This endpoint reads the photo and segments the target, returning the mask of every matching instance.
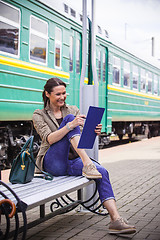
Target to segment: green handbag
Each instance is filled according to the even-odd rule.
[[[30,182],[34,177],[35,165],[37,168],[33,154],[33,142],[34,136],[31,136],[26,142],[22,149],[15,159],[14,158],[10,173],[9,180],[12,183],[22,183],[22,184]],[[50,174],[43,171],[40,171],[45,175],[45,179],[48,180],[52,180],[53,178],[54,177]]]

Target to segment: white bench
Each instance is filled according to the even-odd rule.
[[[56,215],[67,212],[72,210],[80,204],[85,207],[92,212],[102,215],[107,215],[108,213],[98,211],[101,204],[97,206],[97,203],[99,199],[95,199],[96,193],[96,189],[91,197],[86,201],[82,201],[82,189],[87,186],[94,183],[94,180],[89,180],[82,176],[59,176],[61,177],[56,177],[51,181],[46,180],[41,178],[34,178],[30,183],[24,184],[4,184],[1,180],[0,191],[0,200],[7,198],[14,202],[16,206],[16,212],[15,217],[16,225],[15,230],[10,233],[6,225],[6,233],[5,240],[9,235],[14,235],[14,239],[16,239],[19,232],[23,232],[22,239],[25,239],[27,229],[28,229]],[[36,207],[40,207],[40,213],[39,218],[27,224],[26,210],[27,211],[32,209]],[[45,212],[45,204],[51,201],[55,201],[51,205],[51,212],[46,215]],[[18,219],[19,214],[22,214],[23,220],[23,226],[21,227],[18,226],[19,218]],[[68,194],[76,191],[77,195],[76,199],[72,199]],[[57,210],[53,210],[53,208],[56,204]],[[89,204],[93,198],[94,200],[91,204],[87,205]],[[96,203],[96,208],[93,207]],[[2,207],[5,208],[5,206]]]

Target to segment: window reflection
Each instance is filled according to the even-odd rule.
[[[47,35],[48,27],[47,23],[33,16],[31,16],[31,22],[30,45],[30,59],[43,63],[46,63],[46,52],[48,39]]]
[[[141,91],[144,91],[145,93],[146,87],[146,73],[144,69],[141,69]]]
[[[126,87],[130,87],[130,63],[126,61],[124,61],[124,70],[123,85]]]
[[[46,61],[46,43],[45,39],[42,38],[35,35],[31,34],[31,37],[30,50],[31,48],[30,53],[30,58],[36,61],[39,61],[45,63]],[[38,43],[40,42],[41,44],[39,45]]]
[[[139,77],[138,66],[133,65],[133,89],[137,90],[138,88],[138,83]]]
[[[120,84],[120,58],[114,56],[113,59],[113,83],[118,84]]]
[[[61,49],[61,45],[58,43],[56,43],[55,46],[55,66],[60,67],[60,59]]]
[[[111,76],[112,72],[112,55],[109,53],[108,67],[108,72]]]
[[[47,31],[48,30],[47,27],[47,23],[43,21],[40,19],[33,17],[31,23],[31,29],[41,33],[42,34],[47,35],[48,34]]]
[[[12,6],[10,6],[10,5],[3,2],[0,2],[0,16],[9,20],[13,21],[15,23],[19,24],[19,10],[16,8]]]
[[[0,51],[1,51],[12,54],[18,55],[18,46],[19,40],[18,42],[19,36],[19,29],[7,24],[0,22]]]
[[[152,93],[152,73],[151,72],[147,72],[149,73],[146,75],[148,75],[147,79],[148,83],[148,93]]]
[[[105,82],[106,78],[106,55],[107,54],[103,53],[103,82]]]
[[[62,33],[60,28],[56,27],[55,30],[55,66],[60,68],[61,66],[61,55],[62,39]]]
[[[101,51],[99,51],[98,54],[98,80],[101,81]]]
[[[73,70],[73,38],[71,35],[70,40],[70,46],[69,59],[70,59],[69,64],[69,71],[72,72]]]
[[[19,27],[20,21],[19,23],[20,15],[19,10],[10,6],[7,4],[0,2],[0,51],[11,54],[18,55],[19,43]]]
[[[154,94],[157,95],[158,95],[158,76],[156,75],[154,75]]]
[[[77,39],[76,53],[76,73],[80,73],[80,41],[81,40]]]

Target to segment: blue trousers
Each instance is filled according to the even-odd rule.
[[[44,170],[50,173],[54,176],[61,176],[65,175],[78,176],[82,175],[82,171],[83,165],[81,158],[79,157],[73,160],[69,160],[68,157],[70,146],[70,141],[74,136],[79,135],[81,134],[79,126],[75,128],[67,134],[59,141],[51,145],[46,154],[44,158]],[[102,175],[102,179],[95,179],[97,186],[101,202],[103,202],[110,199],[115,199],[111,184],[109,178],[109,174],[107,170],[96,162],[93,162],[95,165],[97,169]],[[65,126],[66,124],[74,119],[74,117],[72,114],[68,114],[63,120],[59,128],[59,129]]]

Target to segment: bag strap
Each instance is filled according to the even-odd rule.
[[[33,147],[33,142],[34,136],[30,136],[28,140],[26,142],[22,148],[21,152],[22,151],[23,152],[26,148],[30,150],[31,152]]]
[[[90,157],[90,159],[94,162],[95,162],[100,165],[101,165],[98,161]]]
[[[44,171],[39,168],[36,163],[35,160],[30,153],[26,150],[27,151],[24,151],[28,156],[34,164],[45,176],[46,177],[38,176],[34,176],[37,178],[44,178],[46,180],[53,180],[53,175],[51,175],[51,174]]]

